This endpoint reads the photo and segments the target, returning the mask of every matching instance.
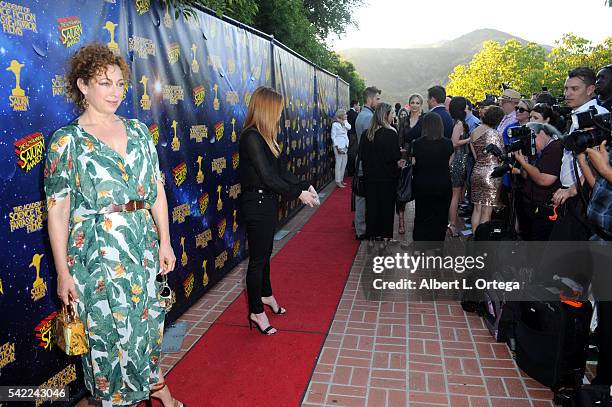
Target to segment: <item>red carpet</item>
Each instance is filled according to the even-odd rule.
[[[351,227],[350,188],[335,189],[302,229],[283,248],[272,260],[271,268],[273,289],[280,304],[288,310],[286,315],[278,316],[266,311],[272,323],[280,332],[268,338],[254,329],[248,332],[246,291],[231,304],[192,349],[167,375],[167,381],[176,397],[191,407],[286,406],[299,406],[338,304],[358,246]]]

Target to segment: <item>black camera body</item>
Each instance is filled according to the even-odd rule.
[[[491,178],[499,178],[509,171],[513,168],[520,168],[520,163],[514,157],[513,153],[520,150],[524,156],[529,159],[535,158],[536,154],[535,138],[536,136],[530,128],[526,126],[516,126],[508,128],[508,134],[510,139],[510,143],[504,147],[503,151],[492,143],[488,145],[482,150],[486,154],[492,154],[501,160],[502,164],[494,168],[491,174]]]
[[[572,116],[573,127],[577,129],[564,137],[563,143],[565,148],[577,154],[584,152],[588,148],[601,144],[603,141],[608,140],[608,143],[612,143],[612,113],[603,113],[599,114],[593,105],[587,111],[574,114]]]
[[[536,135],[528,126],[524,125],[522,126],[517,126],[508,128],[508,135],[510,142],[508,146],[506,146],[506,152],[509,154],[520,150],[522,154],[528,158],[534,158],[536,155],[536,147],[535,143]]]

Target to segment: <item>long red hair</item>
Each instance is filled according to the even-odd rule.
[[[281,94],[274,89],[269,87],[258,87],[252,95],[249,104],[247,114],[243,128],[245,129],[252,128],[256,128],[264,139],[275,157],[279,157],[280,149],[276,137],[279,131],[279,121],[283,106],[283,98]]]

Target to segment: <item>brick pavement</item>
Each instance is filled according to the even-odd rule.
[[[356,256],[335,317],[304,395],[302,406],[359,406],[392,407],[410,406],[497,407],[537,407],[552,406],[550,391],[520,371],[505,344],[495,343],[479,316],[465,313],[457,302],[441,301],[420,302],[416,301],[369,301],[360,286],[360,279],[368,269],[367,244],[363,243]],[[243,262],[200,299],[179,321],[187,321],[189,327],[181,352],[163,355],[161,363],[164,370],[169,370],[183,357],[214,321],[244,288],[244,277],[247,261]],[[275,242],[274,255],[304,225],[316,209],[305,208],[282,228],[292,230],[281,242]],[[413,218],[413,205],[408,205],[406,220]],[[405,240],[411,235],[411,224],[407,221]],[[335,187],[330,185],[324,191],[329,194]]]

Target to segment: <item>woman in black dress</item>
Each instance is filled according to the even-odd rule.
[[[400,147],[403,151],[402,158],[406,159],[411,156],[411,143],[421,136],[423,105],[423,98],[420,94],[416,93],[409,96],[409,110],[403,109],[400,110],[400,124],[398,133],[399,137]],[[402,235],[405,233],[405,210],[406,202],[397,201],[396,206],[396,212],[399,216],[398,233]],[[406,111],[406,116],[402,120],[402,111]]]
[[[255,324],[262,334],[271,335],[277,332],[270,324],[264,310],[264,305],[268,306],[275,314],[283,314],[287,311],[278,304],[272,293],[270,278],[270,258],[273,247],[273,240],[277,218],[279,194],[288,199],[299,198],[302,203],[312,207],[316,204],[317,193],[309,183],[298,180],[296,176],[286,170],[286,163],[276,141],[283,104],[283,97],[272,88],[260,87],[253,94],[250,101],[247,115],[239,143],[242,210],[242,216],[245,222],[250,253],[246,281],[249,309],[249,325]]]
[[[427,113],[422,120],[422,137],[415,141],[413,149],[414,164],[413,177],[413,185],[415,197],[415,217],[413,235],[413,241],[444,241],[447,228],[448,210],[452,195],[452,188],[449,167],[449,161],[454,150],[452,141],[444,137],[444,129],[442,121],[439,115],[435,113]]]
[[[395,114],[393,107],[386,103],[380,103],[375,111],[369,128],[360,139],[359,155],[362,160],[366,191],[366,234],[372,240],[390,240],[393,236],[394,209],[396,200],[396,191],[399,172],[399,166],[405,163],[401,158],[398,135],[395,129],[392,125]]]

